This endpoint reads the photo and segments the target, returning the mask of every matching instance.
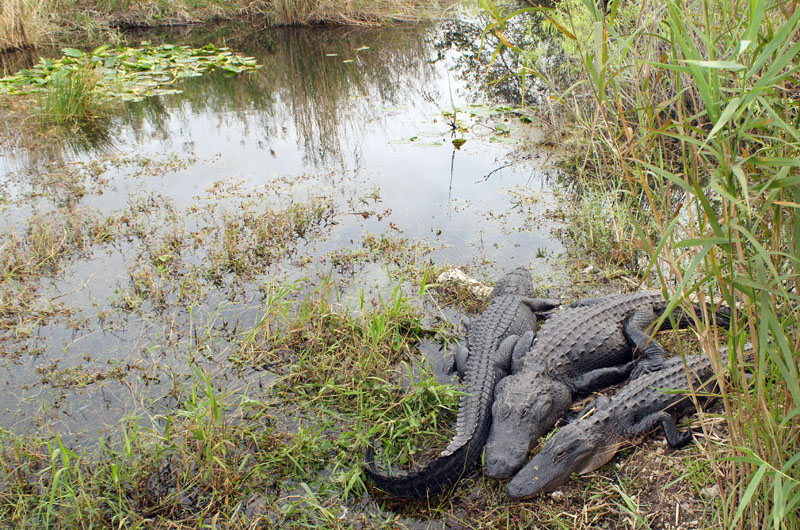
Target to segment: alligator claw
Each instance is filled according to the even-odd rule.
[[[664,368],[664,362],[660,360],[655,361],[653,360],[642,360],[637,362],[630,374],[630,379],[633,380],[643,375],[656,372]]]

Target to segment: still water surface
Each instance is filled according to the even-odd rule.
[[[548,200],[547,184],[552,162],[547,151],[523,145],[539,132],[520,123],[517,115],[490,110],[498,103],[483,100],[484,88],[473,83],[478,65],[462,59],[478,43],[450,37],[463,34],[455,22],[445,26],[374,29],[299,29],[221,32],[202,28],[134,37],[156,41],[201,45],[210,41],[256,57],[263,67],[255,73],[233,77],[213,74],[184,81],[183,93],[128,104],[90,144],[69,140],[57,148],[29,151],[0,149],[0,176],[7,195],[6,232],[24,230],[31,218],[65,210],[56,193],[37,193],[37,184],[19,175],[48,171],[50,160],[86,171],[87,163],[97,168],[86,192],[68,207],[102,218],[134,217],[138,233],[78,252],[57,274],[42,279],[36,303],[69,309],[32,326],[25,337],[6,331],[2,345],[8,352],[0,369],[0,427],[20,432],[43,426],[82,439],[112,426],[128,414],[151,414],[169,405],[169,388],[191,376],[190,361],[215,373],[219,385],[234,388],[268,383],[272,374],[258,370],[233,374],[223,360],[238,330],[255,323],[268,285],[332,273],[341,290],[341,304],[353,306],[360,293],[391,289],[391,268],[380,260],[344,267],[333,267],[333,254],[363,248],[365,233],[425,243],[432,251],[423,258],[439,265],[468,266],[479,280],[488,281],[519,264],[540,272],[549,268],[545,256],[562,250],[541,219]],[[291,208],[311,202],[326,210],[281,259],[243,278],[192,276],[192,271],[210,259],[212,235],[247,213]],[[184,294],[168,290],[167,310],[147,300],[134,311],[120,310],[147,262],[157,262],[161,255],[151,247],[166,242],[173,233],[182,237],[180,263],[170,263],[173,279],[181,274],[205,283],[201,294],[189,302],[170,304]],[[196,354],[196,329],[216,330],[200,358]],[[458,150],[450,141],[463,137],[467,142]],[[184,243],[189,237],[201,242],[194,246]]]

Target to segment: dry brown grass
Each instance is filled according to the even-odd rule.
[[[280,25],[311,24],[329,23],[338,24],[376,24],[389,21],[417,21],[441,12],[445,8],[456,3],[454,0],[265,0],[258,0],[250,3],[247,9],[267,14],[274,23]]]
[[[50,19],[51,7],[51,0],[0,0],[0,51],[40,45],[47,41],[52,31],[52,27]]]
[[[70,34],[82,32],[102,41],[107,33],[121,26],[152,26],[193,23],[248,15],[265,15],[275,25],[337,24],[350,25],[365,25],[398,22],[415,22],[438,15],[446,8],[455,4],[457,0],[235,0],[223,3],[216,0],[180,0],[167,3],[150,0],[132,2],[121,0],[81,0],[74,2],[59,0],[0,0],[0,51],[39,46],[47,42],[53,42],[58,31]]]

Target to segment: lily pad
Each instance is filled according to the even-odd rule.
[[[511,131],[510,127],[506,124],[502,122],[500,122],[495,125],[495,129],[500,133],[505,134],[509,134]]]
[[[411,137],[398,139],[389,141],[388,143],[393,144],[410,144],[418,140],[418,136],[413,136]]]
[[[212,44],[199,48],[169,44],[157,46],[144,43],[140,48],[100,46],[86,53],[74,48],[64,48],[62,58],[57,60],[43,59],[34,67],[0,79],[0,93],[21,94],[44,90],[53,75],[65,70],[84,68],[91,69],[99,75],[97,92],[109,98],[129,100],[157,94],[172,93],[177,90],[174,86],[175,79],[197,76],[212,69],[220,69],[231,75],[259,68],[254,58],[234,54],[226,48],[217,47]]]

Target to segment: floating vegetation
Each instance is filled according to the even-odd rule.
[[[198,48],[168,44],[153,46],[146,42],[140,48],[101,46],[88,53],[74,48],[64,48],[62,58],[55,60],[43,58],[32,68],[22,70],[13,75],[0,79],[0,94],[26,94],[45,90],[59,79],[74,72],[94,70],[97,81],[93,89],[99,96],[126,101],[137,101],[150,96],[181,93],[175,82],[185,78],[199,76],[208,71],[218,69],[233,75],[258,68],[255,58],[242,56],[211,44]]]

